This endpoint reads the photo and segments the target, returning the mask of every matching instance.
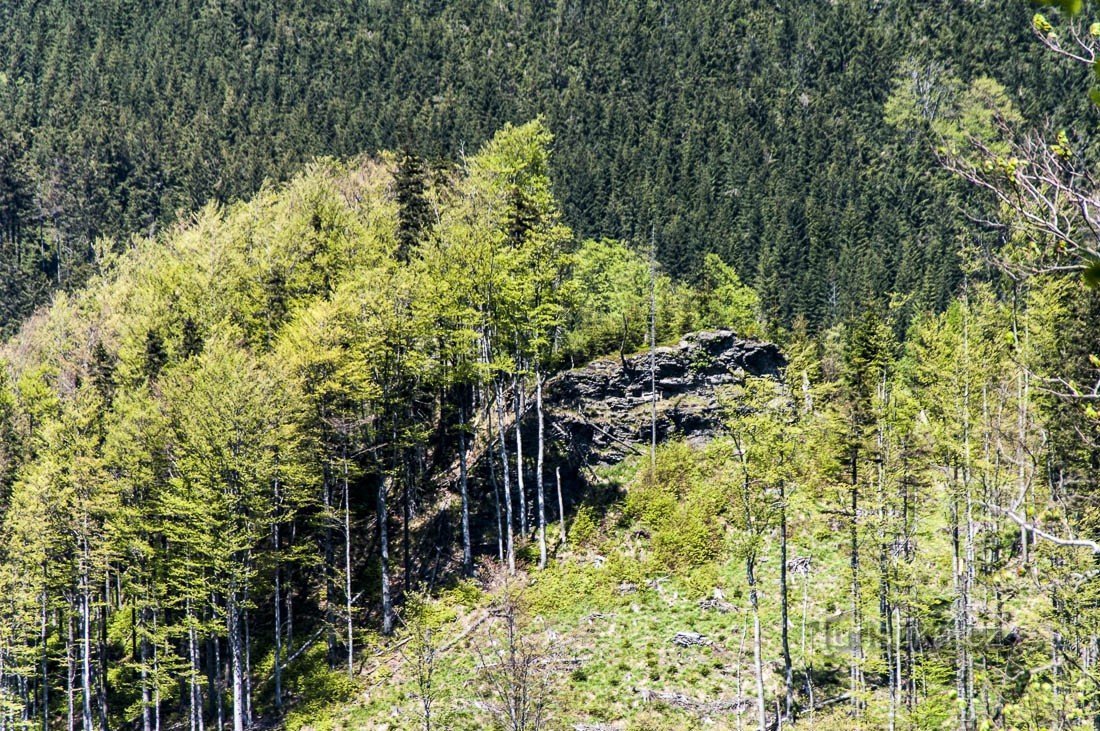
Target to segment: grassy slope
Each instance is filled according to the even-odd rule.
[[[653,546],[659,536],[632,516],[630,489],[640,466],[627,462],[601,474],[603,490],[627,484],[627,500],[610,503],[604,515],[584,507],[570,526],[570,549],[559,551],[547,571],[539,571],[532,561],[516,580],[534,626],[551,637],[551,653],[557,660],[549,728],[602,727],[621,729],[752,728],[755,721],[752,630],[743,560],[737,557],[738,534],[727,526],[718,554],[693,566],[669,567]],[[797,678],[811,661],[815,670],[815,702],[838,698],[847,692],[850,585],[848,534],[808,496],[796,494],[792,501],[790,557],[811,557],[811,571],[791,577],[791,651]],[[435,728],[475,730],[490,727],[484,679],[477,673],[478,650],[487,647],[486,610],[503,591],[499,577],[476,589],[472,585],[444,593],[430,604],[439,624],[435,643],[449,648],[438,657]],[[381,643],[377,655],[367,660],[353,700],[310,717],[291,718],[291,727],[354,729],[422,729],[410,652],[386,650]],[[782,697],[778,546],[774,533],[764,546],[758,572],[761,592],[765,685],[770,705]],[[933,606],[950,600],[950,542],[947,528],[930,517],[917,532],[924,558],[911,577],[917,595]],[[930,653],[924,662],[922,700],[908,719],[920,729],[939,725],[950,711],[950,654]],[[878,579],[868,569],[862,589],[868,677],[884,670],[877,644]],[[802,718],[797,728],[851,728],[846,703],[835,703]],[[881,687],[870,691],[864,717],[866,728],[886,727],[887,693]],[[680,631],[700,632],[710,644],[681,648],[671,640]]]

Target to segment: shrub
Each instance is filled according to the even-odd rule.
[[[568,530],[569,542],[574,545],[585,546],[591,544],[599,533],[599,519],[594,509],[590,506],[582,505],[577,511]]]
[[[286,728],[290,731],[298,731],[307,727],[317,729],[330,728],[333,722],[329,715],[332,709],[353,696],[357,688],[355,682],[348,677],[344,669],[332,670],[326,660],[327,646],[319,644],[302,656],[289,668],[285,679],[288,691],[299,699],[294,708],[286,716]]]

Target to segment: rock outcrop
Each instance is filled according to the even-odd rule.
[[[651,408],[651,364],[649,352],[628,358],[597,360],[585,366],[558,374],[545,385],[546,418],[553,438],[568,443],[572,459],[590,464],[615,463],[632,453],[643,453],[650,440]],[[721,330],[688,334],[677,346],[656,348],[655,368],[658,439],[681,438],[692,440],[708,440],[721,430],[725,419],[721,399],[749,376],[778,377],[786,362],[778,348],[771,343],[742,339],[731,331]]]

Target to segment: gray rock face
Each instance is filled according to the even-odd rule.
[[[650,390],[650,355],[646,353],[623,359],[604,359],[558,375],[546,383],[545,398],[548,424],[555,437],[568,442],[572,460],[593,464],[617,462],[632,453],[643,453],[650,440],[651,403]],[[657,347],[655,363],[658,439],[681,438],[696,440],[710,439],[723,428],[722,395],[751,376],[778,378],[786,363],[778,348],[770,343],[742,339],[729,330],[697,332],[685,337],[676,347]]]

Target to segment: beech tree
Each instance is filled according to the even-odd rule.
[[[258,556],[269,536],[274,515],[273,485],[288,481],[280,474],[297,452],[297,430],[283,392],[279,392],[259,364],[246,353],[232,346],[227,333],[206,343],[203,353],[167,375],[163,386],[169,422],[172,477],[163,503],[170,520],[165,523],[165,534],[185,568],[178,597],[193,622],[200,607],[208,606],[228,639],[233,729],[239,731],[252,725],[251,651],[248,622],[257,586]]]

